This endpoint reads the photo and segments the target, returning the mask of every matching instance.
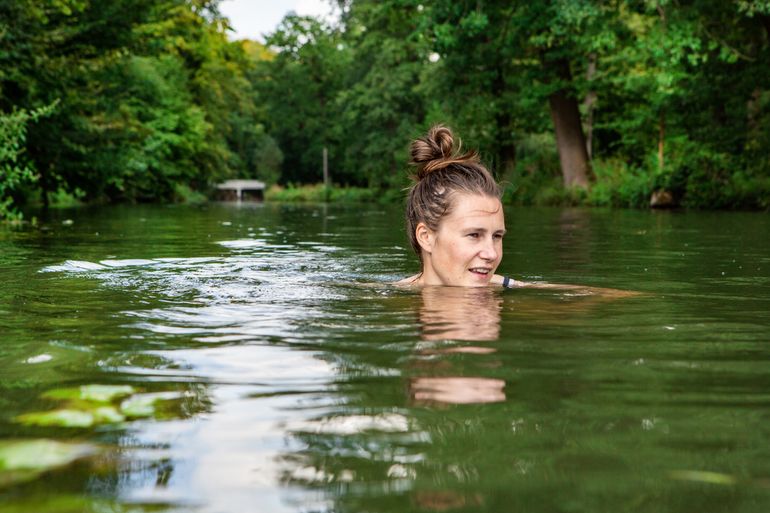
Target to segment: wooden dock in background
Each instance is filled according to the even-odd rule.
[[[243,201],[244,199],[255,200],[262,200],[264,197],[264,190],[266,186],[264,182],[256,180],[245,180],[238,179],[234,180],[229,180],[217,185],[218,195],[218,199],[228,201]]]

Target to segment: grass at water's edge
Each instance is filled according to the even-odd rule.
[[[502,182],[503,194],[502,200],[504,204],[522,206],[573,206],[635,208],[650,208],[650,199],[655,190],[668,190],[638,176],[608,178],[603,176],[588,189],[566,188],[562,185],[560,177],[544,178],[519,177]],[[675,206],[700,209],[767,210],[770,206],[770,180],[757,180],[740,183],[727,183],[710,189],[707,194],[702,191],[671,190]],[[316,184],[304,185],[272,186],[265,193],[265,201],[287,202],[402,203],[406,195],[406,189],[382,189]]]
[[[322,184],[309,184],[311,185],[287,186],[272,185],[265,193],[265,201],[292,202],[335,202],[368,203],[374,202],[381,203],[397,203],[403,200],[405,192],[399,189],[379,189],[363,187],[334,186],[326,186]]]
[[[707,210],[770,210],[770,177],[748,177],[738,172],[726,180],[699,182],[697,187],[692,184],[661,184],[653,177],[618,166],[594,166],[596,180],[588,189],[564,188],[560,177],[554,173],[517,172],[502,181],[504,204],[520,206],[576,206],[650,209],[651,194],[657,190],[668,190],[673,194],[674,206]],[[405,188],[377,188],[314,184],[284,186],[274,185],[265,190],[264,199],[272,202],[355,203],[402,204],[407,193]],[[199,204],[208,201],[205,195],[186,186],[178,186],[170,202],[176,203]],[[51,209],[85,206],[93,203],[83,201],[77,196],[60,191],[50,196]],[[0,225],[37,224],[36,214],[40,206],[34,203],[26,206],[24,214],[7,218],[0,217]]]

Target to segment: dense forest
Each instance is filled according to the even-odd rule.
[[[220,14],[217,0],[1,0],[0,5],[0,217],[19,219],[25,206],[77,202],[188,200],[207,194],[215,183],[231,177],[256,178],[288,189],[321,182],[324,148],[334,186],[363,188],[372,197],[399,199],[407,179],[406,163],[408,142],[437,121],[451,125],[467,146],[477,148],[505,186],[505,202],[522,204],[581,204],[623,206],[676,205],[704,208],[769,208],[770,197],[770,0],[545,0],[538,2],[491,0],[338,0],[339,19],[333,23],[289,14],[265,42],[228,40],[229,21]]]

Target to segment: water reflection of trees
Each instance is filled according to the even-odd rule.
[[[677,504],[684,488],[676,479],[698,479],[700,474],[668,473],[672,469],[700,469],[717,461],[705,444],[732,443],[746,433],[728,420],[736,409],[718,405],[722,398],[694,393],[699,384],[678,382],[683,374],[661,362],[638,359],[640,354],[655,355],[662,344],[640,346],[638,340],[655,341],[659,333],[643,338],[628,334],[640,326],[628,326],[629,320],[646,320],[651,298],[620,300],[629,294],[599,289],[568,290],[511,290],[426,288],[418,292],[401,291],[381,299],[367,298],[371,309],[385,311],[401,322],[389,338],[371,333],[368,341],[352,329],[328,351],[344,362],[335,403],[303,425],[287,430],[300,449],[286,452],[284,483],[322,491],[335,511],[560,511],[570,504],[611,505],[620,510],[629,496],[638,496],[644,504]],[[747,453],[734,447],[718,456],[723,462],[710,468],[733,475]],[[711,492],[712,506],[697,495],[687,499],[706,510],[730,509],[730,500]],[[694,442],[688,439],[700,423],[723,426],[722,433],[701,433]],[[505,386],[473,389],[473,378]],[[666,346],[666,351],[685,352],[690,348]],[[679,396],[681,390],[691,390],[690,399]],[[704,373],[702,386],[713,386]],[[744,419],[757,426],[757,421],[747,415]],[[745,383],[747,392],[757,385]],[[701,403],[708,410],[698,414]]]
[[[177,469],[180,457],[184,458],[174,446],[183,429],[191,419],[212,411],[212,402],[209,385],[203,383],[166,381],[154,376],[153,380],[144,383],[142,389],[146,392],[162,394],[173,390],[180,398],[163,403],[154,416],[134,426],[128,424],[124,430],[118,430],[110,438],[114,448],[103,453],[97,464],[101,471],[88,477],[88,489],[103,494],[109,490],[111,495],[118,497],[130,497],[139,492],[144,498],[151,497],[155,500],[165,494]],[[149,355],[124,355],[120,359],[125,363],[142,364],[130,367],[134,372],[159,373],[176,366],[174,362],[162,357]]]
[[[335,510],[380,511],[424,509],[430,511],[442,511],[462,507],[476,507],[484,503],[480,493],[457,491],[457,484],[467,485],[479,481],[480,475],[475,463],[442,454],[458,443],[467,447],[468,437],[486,436],[484,422],[464,423],[467,411],[457,409],[491,407],[505,402],[505,382],[497,375],[503,366],[497,355],[496,342],[499,338],[503,299],[501,290],[439,287],[427,287],[415,294],[397,295],[387,307],[392,310],[396,303],[403,316],[414,316],[418,339],[409,341],[410,352],[397,355],[392,363],[399,371],[397,376],[383,381],[382,397],[371,397],[379,390],[369,381],[359,386],[345,387],[344,399],[321,415],[286,429],[301,449],[284,453],[282,481],[287,484],[326,490],[335,502]],[[366,354],[356,353],[340,364],[350,378],[359,380],[364,378],[350,373],[359,366],[370,367]],[[407,386],[399,399],[392,394],[399,381]],[[373,355],[383,364],[381,352]],[[404,334],[401,324],[398,336]]]

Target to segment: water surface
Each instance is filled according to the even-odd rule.
[[[40,440],[84,444],[91,449],[69,462],[28,477],[0,473],[0,511],[287,511],[766,511],[770,505],[770,221],[764,213],[661,212],[565,209],[508,209],[502,271],[519,279],[581,284],[642,292],[627,298],[559,291],[428,288],[421,291],[396,289],[387,283],[417,271],[396,207],[213,203],[204,207],[126,206],[58,212],[38,227],[0,229],[0,441]],[[81,427],[24,423],[25,415],[63,409],[55,391],[90,385],[131,385],[134,398],[159,398],[155,412]]]

